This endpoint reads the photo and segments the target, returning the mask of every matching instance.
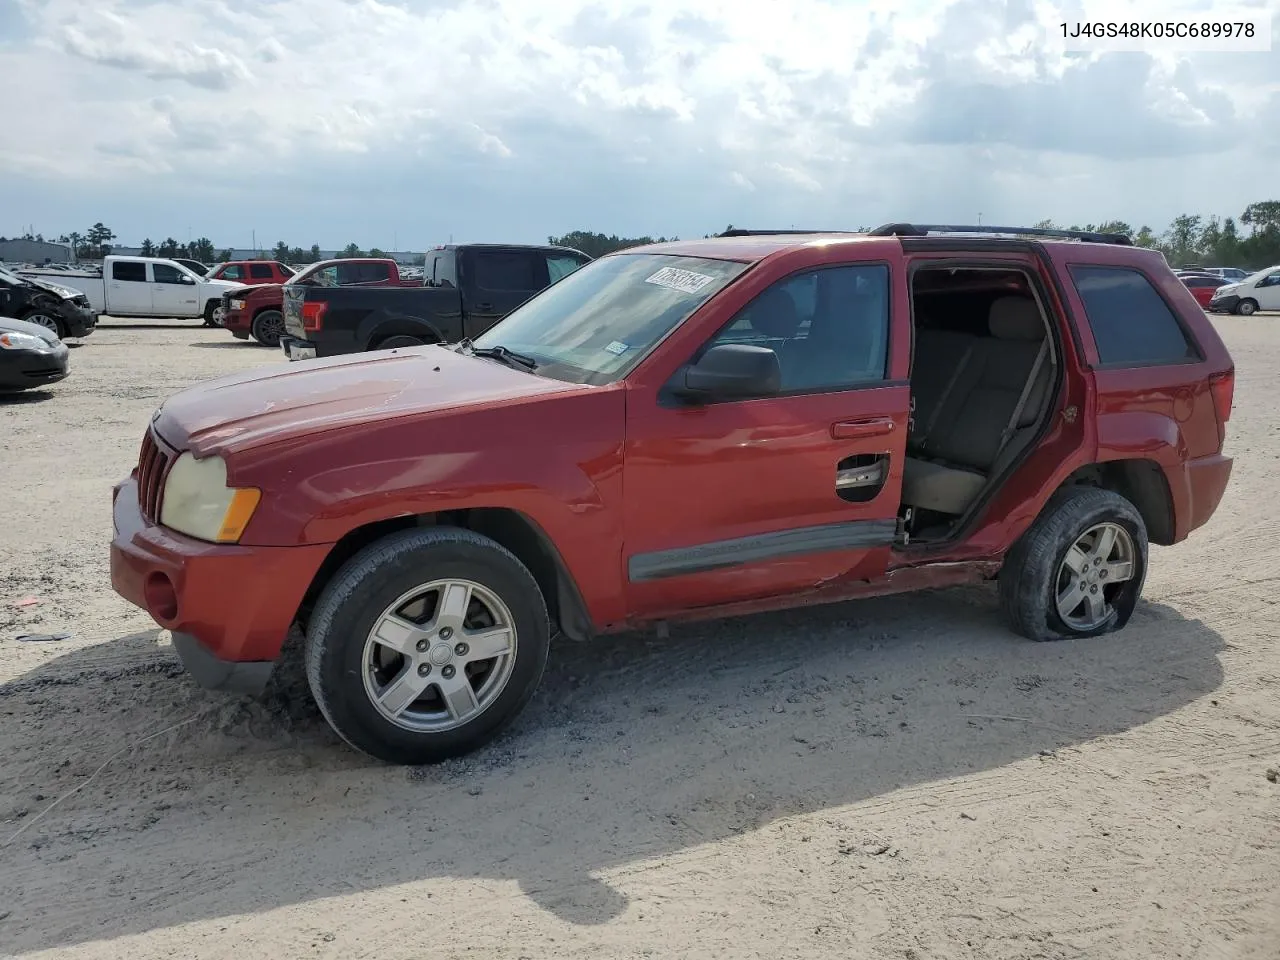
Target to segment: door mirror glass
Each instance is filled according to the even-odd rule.
[[[781,371],[777,353],[770,348],[748,344],[725,343],[713,346],[705,352],[697,362],[686,367],[678,374],[674,390],[677,396],[692,402],[755,398],[777,395],[781,388]]]

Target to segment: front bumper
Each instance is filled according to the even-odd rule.
[[[110,551],[112,588],[128,601],[148,612],[158,625],[172,632],[174,645],[186,668],[201,686],[225,691],[255,693],[265,684],[307,590],[329,550],[330,544],[278,547],[209,544],[178,534],[146,520],[140,508],[135,474],[116,486],[113,495],[114,535]]]
[[[21,390],[55,383],[66,378],[69,373],[69,349],[65,344],[59,343],[51,350],[44,351],[28,350],[0,350],[0,390]]]
[[[220,325],[239,339],[249,339],[252,323],[249,309],[234,309],[230,307],[228,298],[224,298]]]
[[[1240,300],[1240,295],[1230,294],[1219,297],[1213,297],[1209,302],[1207,309],[1211,312],[1233,313]]]
[[[88,305],[81,306],[68,302],[64,302],[60,311],[59,315],[66,325],[68,337],[81,338],[86,337],[93,333],[97,324],[97,317]]]

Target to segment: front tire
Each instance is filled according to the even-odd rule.
[[[251,329],[252,336],[259,344],[273,348],[278,348],[284,331],[284,319],[281,311],[273,310],[264,310],[254,318]]]
[[[24,321],[33,323],[53,331],[61,339],[66,339],[69,333],[66,323],[61,318],[50,312],[43,310],[38,309],[22,317]]]
[[[1247,317],[1252,316],[1258,309],[1258,305],[1253,299],[1243,299],[1237,305],[1235,312],[1239,315]]]
[[[520,713],[536,689],[546,665],[550,640],[549,618],[543,596],[533,576],[519,559],[494,541],[459,527],[409,529],[375,542],[346,562],[321,592],[306,632],[305,658],[307,678],[316,703],[330,725],[350,745],[378,759],[395,764],[428,764],[469,753],[493,738]]]
[[[215,299],[210,299],[206,304],[203,315],[203,327],[216,327],[215,313],[221,302]]]
[[[1031,527],[1008,553],[998,579],[1001,605],[1013,631],[1035,641],[1097,636],[1123,628],[1132,614],[1145,582],[1149,549],[1147,529],[1141,515],[1129,500],[1111,491],[1089,487],[1073,487],[1054,496]]]

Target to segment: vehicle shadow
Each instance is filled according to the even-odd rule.
[[[556,646],[541,691],[510,733],[476,754],[435,767],[406,770],[373,763],[333,737],[296,681],[279,684],[264,700],[230,702],[194,689],[168,651],[146,636],[128,637],[61,657],[0,688],[0,707],[13,718],[0,802],[27,803],[26,815],[6,814],[0,844],[26,829],[0,856],[0,936],[16,951],[47,949],[435,878],[513,880],[532,901],[566,922],[595,926],[620,916],[630,901],[600,874],[764,828],[785,819],[879,799],[858,815],[867,827],[909,849],[910,837],[894,836],[904,815],[927,805],[952,818],[997,788],[979,774],[1146,724],[1214,691],[1222,682],[1220,635],[1167,606],[1143,603],[1125,631],[1108,638],[1047,644],[1024,641],[1005,630],[986,587],[878,599],[673,629],[668,639],[637,635]],[[186,719],[187,724],[134,749],[38,823],[22,826],[127,743]],[[412,907],[428,923],[434,904],[423,898]]]
[[[241,340],[237,338],[228,341],[224,340],[216,341],[198,341],[190,343],[190,347],[205,349],[247,349],[251,348],[259,350],[267,349],[262,345],[250,340]]]
[[[54,398],[54,391],[40,388],[17,391],[10,391],[0,390],[0,406],[10,405],[15,406],[25,404],[35,404]]]

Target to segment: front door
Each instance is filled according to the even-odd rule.
[[[159,317],[184,318],[200,315],[198,287],[191,277],[174,266],[160,263],[149,264],[153,276],[152,293],[152,312]]]
[[[717,343],[744,342],[766,345],[777,351],[783,376],[780,395],[695,406],[629,398],[625,468],[625,570],[629,616],[647,620],[675,610],[759,599],[883,575],[895,535],[910,401],[905,349],[891,363],[890,338],[908,335],[906,305],[891,310],[891,288],[904,283],[887,263],[851,263],[801,271],[764,289],[690,359]]]
[[[1257,282],[1255,289],[1255,295],[1260,309],[1268,311],[1280,311],[1280,270],[1275,270]]]
[[[110,276],[105,278],[107,299],[107,313],[120,316],[147,316],[151,314],[152,306],[152,289],[147,273],[148,264],[143,261],[113,261]]]

